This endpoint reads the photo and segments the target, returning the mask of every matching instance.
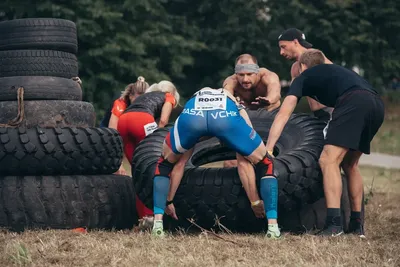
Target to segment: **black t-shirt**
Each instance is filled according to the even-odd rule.
[[[166,93],[164,92],[154,91],[156,92],[151,92],[143,94],[137,97],[130,106],[126,109],[124,113],[135,111],[136,112],[145,112],[150,114],[156,119],[160,117],[161,115],[162,108],[165,102],[166,98]]]
[[[377,93],[375,89],[363,78],[353,71],[334,64],[322,64],[310,68],[306,70],[292,82],[287,95],[294,95],[299,99],[303,96],[308,96],[329,107],[334,107],[338,98],[346,92],[355,89],[362,89]]]

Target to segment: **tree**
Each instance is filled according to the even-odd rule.
[[[121,91],[128,83],[135,82],[137,77],[141,75],[145,77],[149,83],[157,82],[162,79],[173,80],[178,77],[184,78],[182,68],[193,63],[192,52],[200,49],[205,46],[193,37],[191,29],[187,26],[185,17],[173,16],[169,15],[160,1],[154,0],[118,0],[114,1],[98,0],[81,0],[63,1],[33,0],[29,1],[8,1],[2,4],[3,17],[10,19],[32,17],[50,17],[68,19],[76,22],[78,33],[78,56],[80,69],[79,74],[83,82],[84,100],[94,103],[100,117],[103,110],[111,103],[110,98],[117,91]]]

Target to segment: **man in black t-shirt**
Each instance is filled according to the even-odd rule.
[[[324,189],[327,207],[327,215],[325,227],[320,233],[322,235],[337,236],[343,233],[341,222],[340,202],[342,187],[340,169],[342,167],[348,178],[352,214],[350,220],[349,231],[364,237],[363,223],[360,216],[363,196],[363,181],[357,164],[362,153],[370,154],[370,143],[384,121],[384,103],[372,86],[360,76],[354,72],[343,67],[333,64],[324,64],[325,56],[320,50],[310,49],[302,54],[299,60],[301,71],[301,75],[294,79],[277,115],[271,127],[266,147],[268,151],[273,150],[276,143],[280,136],[285,125],[301,97],[308,96],[329,107],[334,107],[332,118],[327,127],[324,147],[319,160],[323,176]]]

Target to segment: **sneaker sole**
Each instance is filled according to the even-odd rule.
[[[337,237],[343,234],[345,232],[342,231],[336,234],[332,234],[332,237]]]
[[[281,235],[278,236],[274,235],[270,234],[272,233],[267,233],[266,236],[268,239],[280,239],[281,237]]]

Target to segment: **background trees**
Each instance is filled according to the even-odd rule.
[[[224,0],[217,1],[205,0],[69,0],[3,0],[0,4],[0,20],[31,17],[52,17],[70,19],[76,23],[78,29],[80,76],[84,83],[84,100],[93,102],[100,117],[115,95],[140,75],[144,76],[150,84],[161,79],[169,79],[177,85],[185,98],[202,86],[220,86],[224,78],[233,72],[234,59],[241,53],[247,52],[255,55],[259,60],[259,64],[277,72],[281,79],[289,79],[290,63],[279,56],[277,38],[284,28],[297,27],[305,32],[308,40],[317,48],[322,49],[328,57],[336,63],[349,67],[357,66],[364,71],[361,73],[379,89],[387,85],[392,75],[400,76],[400,53],[397,47],[400,42],[400,2],[395,0],[367,0],[363,1],[353,0],[302,1],[298,0]]]

